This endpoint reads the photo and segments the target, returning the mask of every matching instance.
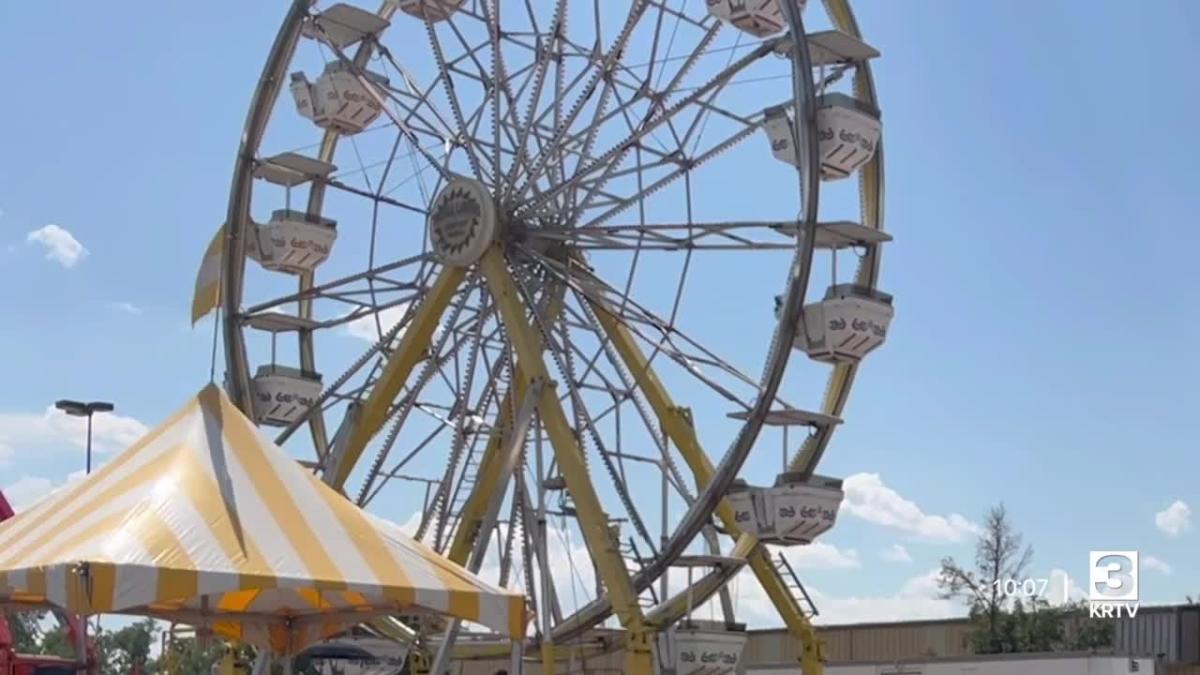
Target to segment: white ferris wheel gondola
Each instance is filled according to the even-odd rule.
[[[891,296],[880,291],[854,284],[837,284],[829,288],[824,299],[805,307],[802,320],[802,330],[797,334],[795,346],[815,360],[832,363],[857,362],[884,343],[894,312]]]
[[[334,130],[347,135],[357,134],[369,126],[382,113],[381,90],[388,86],[388,78],[365,70],[356,71],[352,66],[341,61],[331,61],[315,82],[310,83],[303,72],[291,73],[290,89],[298,113],[321,128]]]
[[[844,496],[841,480],[819,476],[808,476],[786,472],[778,476],[775,485],[767,487],[754,487],[742,482],[736,483],[729,491],[728,497],[738,523],[765,543],[784,546],[810,544],[822,534],[833,528]]]
[[[728,625],[722,622],[686,619],[671,629],[672,661],[675,667],[675,675],[732,675],[740,671],[739,667],[748,637],[743,624]]]
[[[322,380],[320,374],[310,371],[274,364],[266,364],[258,368],[253,381],[255,392],[254,414],[258,423],[276,426],[285,426],[297,422],[319,397],[322,389]]]
[[[269,270],[292,274],[310,273],[329,257],[336,237],[336,221],[287,208],[273,211],[270,221],[257,226],[257,246],[260,265]]]
[[[826,180],[839,180],[849,176],[872,159],[881,135],[881,124],[878,111],[848,95],[840,93],[829,93],[818,97],[817,122],[822,178]],[[771,150],[776,159],[794,165],[798,162],[794,139],[794,122],[785,108],[773,107],[764,111],[766,133],[770,141]]]

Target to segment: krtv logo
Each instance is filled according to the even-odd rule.
[[[1139,555],[1137,551],[1090,551],[1089,556],[1089,615],[1093,618],[1132,618],[1136,616],[1140,607],[1139,598]]]

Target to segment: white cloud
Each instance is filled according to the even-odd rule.
[[[807,584],[807,589],[820,614],[814,621],[820,625],[947,618],[964,616],[965,610],[958,601],[941,598],[937,587],[937,570],[931,570],[906,580],[894,594],[834,596]],[[751,573],[747,569],[734,581],[738,618],[756,628],[782,625],[778,613]]]
[[[1191,508],[1181,500],[1176,500],[1165,509],[1155,514],[1155,523],[1157,528],[1169,536],[1178,537],[1191,527]]]
[[[872,473],[857,473],[844,480],[845,500],[842,507],[845,512],[875,524],[895,529],[919,539],[948,542],[960,542],[965,536],[980,533],[980,527],[956,512],[946,516],[926,514],[914,503],[884,484],[879,475]]]
[[[52,491],[53,484],[50,480],[43,477],[27,476],[22,476],[18,481],[2,487],[4,495],[14,510],[19,512],[38,499]]]
[[[930,570],[905,581],[896,592],[890,594],[840,597],[825,593],[806,583],[807,590],[820,611],[820,623],[841,623],[941,618],[961,616],[966,612],[958,601],[940,599],[936,583],[937,570]],[[564,529],[556,518],[547,523],[549,561],[556,590],[564,613],[570,613],[595,598],[595,577],[589,554],[575,526],[569,522]],[[747,566],[730,584],[738,619],[756,628],[782,625],[778,613]],[[818,542],[808,546],[782,549],[796,570],[845,570],[862,568],[862,560],[856,551]],[[506,527],[501,524],[480,573],[481,577],[493,583],[498,577],[498,561],[495,554],[497,538],[503,539]],[[693,616],[699,618],[720,617],[719,601],[715,597],[693,609]],[[687,573],[674,569],[669,577],[671,594],[682,592],[687,584]],[[420,514],[414,514],[397,526],[411,536],[420,522]],[[515,570],[510,579],[510,587],[524,591],[524,576]],[[535,565],[534,584],[540,586],[540,573]],[[696,578],[704,572],[696,570]]]
[[[1146,569],[1158,572],[1164,575],[1169,575],[1173,572],[1170,565],[1164,561],[1152,555],[1148,555],[1140,557],[1140,566]]]
[[[816,622],[826,624],[903,621],[960,617],[966,613],[959,601],[941,598],[937,585],[938,570],[931,570],[906,581],[897,593],[891,595],[835,597],[816,591],[814,599],[821,613]]]
[[[86,418],[69,416],[49,405],[43,413],[0,413],[0,458],[4,455],[6,449],[9,455],[35,448],[43,448],[68,444],[81,448],[86,446]],[[139,439],[150,430],[139,420],[113,413],[98,413],[93,418],[93,451],[102,454],[122,449]]]
[[[117,311],[127,313],[133,315],[140,315],[144,312],[141,308],[129,302],[114,302],[110,303],[111,308]]]
[[[881,556],[884,560],[891,562],[904,563],[911,563],[913,560],[906,547],[900,544],[893,544],[892,546],[882,551]]]
[[[781,548],[771,547],[772,551],[781,551],[793,567],[798,570],[803,569],[809,570],[820,569],[854,569],[862,566],[858,553],[852,549],[842,551],[833,545],[821,542],[814,542],[806,546]]]
[[[65,268],[72,268],[81,260],[88,255],[88,250],[67,230],[55,224],[49,224],[27,234],[26,243],[39,243],[46,249],[46,259],[56,261]]]
[[[1055,568],[1050,571],[1044,597],[1049,604],[1056,606],[1086,600],[1088,594],[1083,588],[1076,584],[1074,579],[1064,570]]]
[[[382,334],[386,334],[395,324],[403,319],[407,310],[408,304],[402,304],[384,309],[377,313],[366,314],[347,323],[345,329],[347,334],[373,344],[379,340]],[[378,315],[378,326],[375,320]]]
[[[71,484],[85,476],[84,471],[76,471],[69,474],[65,483],[56,485],[52,480],[43,477],[24,475],[14,483],[3,486],[3,494],[15,511],[19,512],[28,508],[66,486]]]

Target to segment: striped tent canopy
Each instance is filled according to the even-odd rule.
[[[78,614],[113,613],[144,615],[211,628],[214,633],[288,654],[374,616],[402,613],[436,613],[474,622],[509,636],[524,635],[525,609],[523,596],[491,586],[402,533],[398,527],[363,512],[262,437],[219,388],[210,384],[170,419],[100,469],[0,525],[0,603],[57,606]]]

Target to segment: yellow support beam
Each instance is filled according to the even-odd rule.
[[[427,352],[433,334],[441,317],[466,275],[466,269],[448,265],[442,268],[429,291],[422,299],[398,346],[391,354],[362,407],[358,422],[353,428],[337,463],[326,482],[336,489],[341,490],[351,471],[362,455],[367,445],[386,421],[388,413],[415,366]]]
[[[698,490],[703,490],[712,480],[714,467],[698,441],[689,410],[676,405],[651,367],[648,360],[630,332],[602,300],[588,297],[588,301],[609,340],[659,418],[664,431],[685,459],[695,478]],[[823,671],[822,647],[812,625],[799,606],[766,551],[752,535],[743,533],[733,517],[733,508],[723,498],[715,512],[728,534],[736,540],[738,550],[748,550],[746,556],[756,577],[781,616],[790,632],[802,646],[801,663],[804,675],[821,675]]]
[[[473,546],[489,499],[500,477],[496,470],[506,431],[513,425],[513,415],[516,405],[524,399],[529,380],[519,364],[514,368],[512,386],[504,395],[500,408],[500,415],[494,427],[479,465],[476,483],[462,509],[459,524],[447,555],[449,559],[461,565],[465,564]],[[551,299],[545,308],[543,320],[549,322],[556,321],[564,306],[563,299],[566,289],[560,289]],[[544,349],[540,336],[538,336],[539,355]]]
[[[462,509],[459,524],[447,555],[449,559],[461,565],[465,564],[477,538],[487,504],[501,477],[497,469],[499,465],[506,432],[514,422],[513,416],[516,403],[524,400],[530,381],[518,363],[514,368],[511,388],[505,393],[500,408],[500,414],[479,464],[476,483]],[[565,287],[555,293],[545,310],[543,320],[550,322],[557,320],[564,306]],[[555,664],[554,647],[549,634],[542,636],[540,652],[544,664]],[[542,597],[542,611],[549,612],[551,599]],[[539,354],[545,349],[538,335]]]
[[[541,423],[550,439],[559,468],[577,508],[579,523],[589,552],[611,599],[615,613],[628,635],[625,672],[635,675],[651,675],[653,668],[650,646],[650,631],[646,625],[624,562],[615,548],[600,501],[590,481],[583,454],[553,386],[545,386],[539,401]],[[497,243],[482,258],[480,264],[521,367],[527,378],[552,382],[542,357],[542,342],[536,330],[529,322],[515,283],[510,274],[501,248]]]

